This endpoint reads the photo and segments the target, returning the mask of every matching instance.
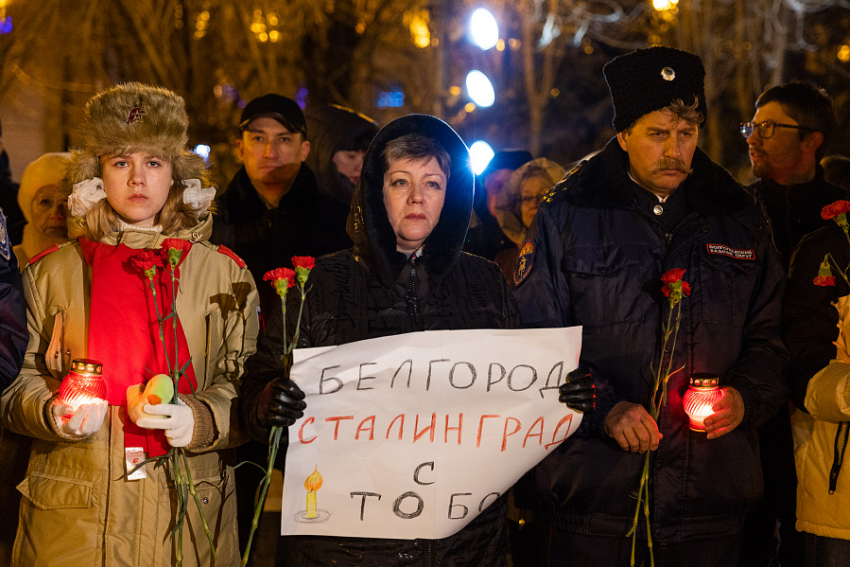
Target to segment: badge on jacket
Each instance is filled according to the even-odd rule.
[[[517,287],[523,282],[532,270],[534,263],[535,245],[532,240],[526,240],[520,249],[517,264],[514,275],[514,283]]]
[[[11,257],[11,245],[10,243],[7,229],[6,218],[1,208],[0,211],[0,254],[7,262]]]
[[[730,258],[741,260],[756,260],[756,254],[754,249],[735,249],[726,245],[718,244],[706,244],[707,251],[709,254],[726,256]]]

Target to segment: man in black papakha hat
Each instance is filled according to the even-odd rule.
[[[756,429],[786,400],[787,390],[782,378],[789,356],[779,337],[780,302],[785,276],[761,208],[753,196],[696,146],[707,111],[703,87],[704,68],[698,56],[670,48],[643,49],[614,59],[604,69],[615,110],[614,125],[618,133],[599,154],[581,164],[545,198],[521,252],[515,275],[523,320],[528,327],[583,326],[583,344],[578,373],[592,375],[599,399],[595,413],[585,415],[580,429],[531,473],[553,532],[549,553],[552,565],[630,565],[631,539],[627,534],[635,516],[638,489],[646,451],[650,451],[649,510],[656,565],[698,567],[736,564],[745,514],[763,492]],[[661,327],[672,309],[662,291],[661,274],[681,268],[692,292],[682,300],[681,317],[667,388],[667,400],[656,423],[648,412],[662,345]],[[718,375],[723,395],[705,421],[706,432],[691,431],[682,404],[690,376],[696,372]],[[649,564],[645,519],[639,516],[635,565]]]

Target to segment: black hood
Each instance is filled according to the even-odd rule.
[[[377,122],[366,116],[344,107],[333,105],[322,105],[305,109],[309,140],[311,145],[310,152],[305,162],[316,175],[319,191],[349,206],[355,187],[348,178],[340,173],[332,160],[334,154],[339,151],[365,149],[379,130]]]
[[[439,221],[425,243],[421,260],[431,278],[435,281],[447,272],[459,255],[467,232],[472,208],[474,185],[468,149],[460,137],[448,124],[433,116],[414,114],[394,120],[380,131],[370,145],[365,158],[361,179],[353,197],[346,230],[355,244],[355,252],[374,276],[385,285],[392,285],[407,260],[405,255],[397,251],[397,239],[389,221],[383,198],[383,182],[385,170],[382,154],[388,142],[408,134],[420,134],[437,140],[451,157],[451,168],[446,190],[446,197]]]

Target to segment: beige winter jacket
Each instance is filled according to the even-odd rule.
[[[80,567],[131,566],[173,566],[175,545],[171,533],[175,503],[174,487],[167,467],[146,466],[148,479],[129,481],[121,478],[125,471],[123,423],[126,419],[125,407],[111,406],[101,429],[89,438],[71,442],[58,435],[46,420],[45,405],[57,389],[73,358],[86,358],[88,314],[91,272],[75,240],[29,265],[24,272],[30,339],[22,372],[0,399],[3,422],[10,430],[35,437],[26,478],[17,488],[23,495],[12,563],[14,567],[73,565]],[[195,403],[199,403],[214,427],[208,445],[189,448],[189,467],[218,549],[218,561],[213,561],[194,503],[190,503],[183,539],[184,566],[238,566],[235,493],[232,468],[222,460],[219,451],[238,444],[236,395],[244,361],[254,351],[258,330],[258,295],[250,272],[208,242],[212,220],[210,216],[195,227],[169,236],[192,241],[194,245],[182,264],[177,306],[198,384]],[[114,245],[120,242],[132,248],[160,248],[164,235],[128,230],[105,237],[102,242]]]
[[[850,296],[839,297],[836,307],[839,313],[839,334],[836,342],[836,357],[810,380],[806,389],[805,406],[809,414],[796,410],[792,416],[796,466],[798,476],[796,529],[821,536],[850,540],[850,465],[845,463],[838,478],[836,489],[832,495],[828,491],[830,470],[834,459],[834,445],[839,422],[850,421],[850,344]]]

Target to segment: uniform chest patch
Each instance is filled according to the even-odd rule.
[[[708,254],[721,255],[740,260],[756,260],[756,255],[754,250],[750,249],[744,249],[746,250],[732,248],[726,245],[716,244],[706,244]]]
[[[514,283],[517,287],[523,282],[532,270],[534,263],[535,245],[532,240],[526,240],[520,249],[517,264],[514,275]]]

